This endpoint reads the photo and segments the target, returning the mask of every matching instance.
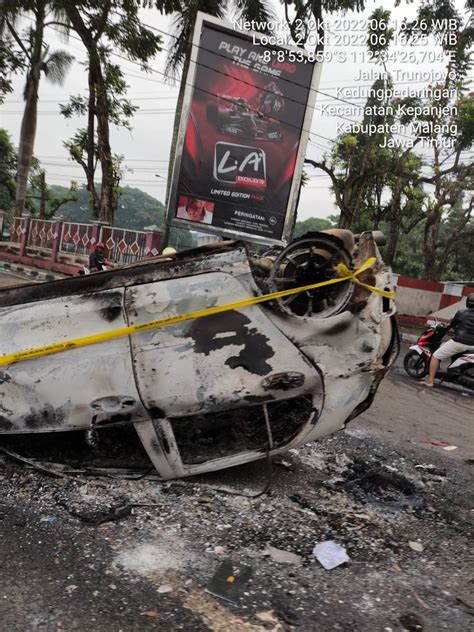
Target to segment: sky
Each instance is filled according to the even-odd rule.
[[[128,98],[140,108],[132,120],[132,131],[111,127],[111,143],[113,152],[124,156],[125,173],[121,184],[139,188],[164,202],[167,170],[178,87],[178,83],[167,82],[163,76],[168,48],[173,40],[169,35],[163,35],[163,50],[151,63],[153,73],[147,74],[131,62],[112,57],[122,68],[129,86]],[[357,114],[346,113],[347,104],[340,100],[342,88],[355,91],[346,101],[354,105],[362,105],[366,99],[364,91],[373,83],[373,79],[361,77],[360,72],[376,72],[381,69],[364,58],[365,45],[349,46],[348,42],[362,42],[363,32],[353,28],[353,22],[335,24],[325,48],[331,59],[323,64],[306,154],[308,158],[319,160],[330,151],[338,131],[338,125],[358,119]],[[63,86],[53,86],[43,77],[41,82],[35,154],[46,170],[48,183],[68,186],[72,178],[80,183],[86,182],[81,168],[71,161],[62,143],[73,135],[85,123],[78,118],[66,120],[59,112],[59,103],[67,103],[69,95],[86,94],[87,83],[84,63],[86,59],[81,42],[72,37],[66,42],[61,34],[52,28],[47,28],[47,41],[51,50],[65,49],[76,58]],[[426,73],[438,73],[445,67],[441,60],[429,59],[429,52],[440,49],[431,44],[418,49],[427,53],[422,62],[423,52],[418,57],[417,63],[410,63],[408,52],[411,48],[398,46],[395,50],[398,57],[387,64],[388,71],[404,74],[398,84],[402,89],[410,87],[421,89],[432,82],[426,79]],[[312,217],[326,217],[337,212],[330,186],[330,178],[318,170],[307,167],[310,182],[303,188],[298,209],[298,219],[302,220]],[[18,144],[23,104],[22,97],[24,77],[18,75],[14,80],[14,91],[0,108],[0,126],[8,130],[15,145]],[[140,9],[140,16],[143,22],[169,34],[173,33],[172,18],[161,15],[154,9]],[[404,17],[414,18],[418,2],[392,9],[392,18],[400,24]],[[365,13],[349,13],[345,17],[350,20],[367,18],[381,4],[380,0],[368,0]],[[341,50],[352,60],[342,63],[336,57]],[[327,105],[337,106],[337,112],[326,112]],[[457,0],[457,8],[463,13],[464,1]],[[282,8],[279,2],[274,2],[280,12]],[[383,3],[385,9],[390,8],[389,3]]]

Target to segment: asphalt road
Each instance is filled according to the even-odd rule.
[[[469,632],[474,603],[467,593],[472,578],[466,559],[469,537],[469,483],[474,453],[472,426],[473,397],[448,386],[428,390],[404,375],[401,365],[402,355],[389,376],[383,381],[372,407],[342,432],[284,455],[282,465],[273,465],[273,482],[270,494],[254,500],[244,497],[263,489],[267,470],[261,462],[190,480],[162,485],[149,478],[133,481],[102,478],[57,479],[6,458],[0,460],[0,632],[103,632],[140,632],[144,630],[209,630],[217,632],[263,631],[282,632],[374,631]],[[236,606],[204,593],[204,588],[224,556],[253,568],[253,579]],[[351,564],[327,572],[316,563],[311,553],[315,542],[332,539],[347,547]],[[121,520],[96,526],[83,522],[83,508],[110,506],[125,499],[140,505]],[[273,562],[264,550],[269,545],[301,556],[300,564]],[[425,441],[445,441],[456,447],[451,452]],[[244,495],[221,494],[216,488],[225,488]],[[61,461],[58,452],[41,457]],[[373,472],[383,472],[379,482]]]
[[[371,408],[353,422],[354,427],[363,427],[372,434],[378,434],[386,438],[392,437],[422,446],[429,451],[436,452],[437,448],[420,442],[431,440],[436,441],[446,441],[459,449],[449,452],[454,459],[458,459],[474,457],[474,433],[473,424],[474,404],[472,394],[461,387],[445,383],[436,386],[432,389],[428,389],[407,375],[403,368],[403,359],[409,346],[403,343],[401,352],[387,379],[382,384]]]
[[[38,283],[41,281],[38,281],[29,276],[24,276],[11,272],[3,271],[0,266],[0,289],[20,285],[31,283]]]

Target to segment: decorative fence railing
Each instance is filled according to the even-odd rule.
[[[10,225],[10,241],[16,243],[20,243],[21,239],[22,218],[18,217],[14,217]]]
[[[38,248],[52,250],[54,238],[55,238],[54,230],[56,222],[48,220],[36,219],[31,219],[30,221],[27,247]]]
[[[100,242],[101,240],[107,249],[109,258],[115,261],[123,263],[131,263],[145,258],[146,238],[144,232],[127,230],[127,229],[103,226]]]
[[[43,259],[48,258],[51,263],[58,262],[76,257],[83,261],[87,258],[96,243],[101,242],[106,246],[106,257],[116,263],[125,264],[141,260],[150,256],[155,256],[160,253],[161,233],[155,225],[143,231],[112,227],[98,222],[89,224],[66,221],[60,219],[46,220],[25,216],[12,218],[10,222],[10,237],[9,242],[14,248],[18,248],[19,256],[30,257],[35,256]]]
[[[61,234],[60,247],[60,251],[66,253],[72,253],[82,255],[88,255],[90,252],[92,247],[96,241],[97,237],[94,233],[94,225],[81,223],[63,222]]]

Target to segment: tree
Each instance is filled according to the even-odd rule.
[[[400,236],[399,245],[393,267],[394,271],[401,274],[418,278],[423,278],[425,274],[425,265],[424,254],[419,245],[423,243],[424,235],[424,223],[420,222],[408,233]],[[455,247],[446,259],[446,265],[440,276],[440,280],[463,281],[474,281],[474,259],[472,255],[474,248],[474,233],[465,231],[462,239],[457,240]],[[457,204],[441,224],[439,239],[446,240],[450,238],[453,226],[462,214],[463,202]],[[385,260],[385,246],[382,250]],[[381,228],[388,231],[383,223]]]
[[[58,15],[59,9],[57,2],[45,0],[28,0],[20,1],[4,0],[1,5],[2,22],[3,30],[8,31],[11,43],[15,42],[21,58],[26,60],[27,73],[24,91],[25,106],[21,126],[18,154],[18,164],[15,209],[15,214],[19,216],[24,212],[29,172],[33,156],[37,122],[37,107],[39,84],[43,73],[51,83],[61,84],[73,60],[72,56],[62,50],[50,52],[44,40],[44,30],[50,19],[55,20]],[[21,32],[18,27],[18,21],[24,11],[33,15],[33,24]]]
[[[296,222],[294,231],[293,236],[295,239],[303,235],[308,232],[318,232],[333,227],[332,223],[329,219],[312,217],[305,220],[299,221]]]
[[[403,194],[418,174],[420,166],[415,160],[409,162],[401,149],[394,149],[387,146],[388,141],[393,137],[391,126],[394,121],[393,104],[390,96],[391,80],[388,78],[378,79],[372,85],[366,102],[362,121],[349,127],[347,132],[343,132],[336,141],[331,152],[318,161],[306,160],[306,162],[323,171],[330,177],[336,204],[340,212],[338,227],[353,229],[357,232],[378,225],[387,211],[387,206],[383,202],[384,197],[394,184],[396,178],[403,178],[397,185],[399,189],[392,197],[390,204],[393,213],[402,201]]]
[[[410,42],[421,26],[422,36],[442,35],[437,26],[457,22],[458,27],[453,36],[438,38],[449,61],[443,85],[425,87],[416,97],[411,95],[402,99],[393,97],[391,78],[385,67],[386,55],[393,33],[388,27],[390,12],[380,9],[373,13],[373,22],[384,38],[368,38],[369,47],[384,68],[384,74],[373,85],[364,109],[362,122],[353,126],[338,138],[332,151],[320,161],[311,162],[330,176],[337,205],[340,211],[339,226],[358,231],[385,225],[390,240],[384,254],[388,263],[395,261],[400,238],[418,225],[422,226],[422,248],[424,259],[424,277],[438,281],[449,267],[449,260],[459,245],[472,235],[472,199],[462,193],[474,189],[474,168],[471,161],[465,162],[465,153],[474,143],[474,99],[465,96],[464,80],[470,67],[469,50],[474,38],[474,30],[468,24],[464,29],[451,1],[441,0],[420,8],[417,22],[404,25],[403,32]],[[413,151],[421,145],[432,147],[433,158],[427,161]],[[403,139],[393,137],[396,127],[409,130]]]
[[[16,153],[9,134],[6,130],[0,128],[0,211],[12,212],[15,198],[15,184],[16,162]]]
[[[118,184],[120,180],[120,171],[117,159],[113,156],[110,143],[110,123],[117,125],[127,125],[130,117],[136,109],[129,101],[123,98],[127,87],[120,67],[109,60],[112,52],[124,54],[129,60],[141,63],[143,71],[148,69],[148,63],[160,49],[161,37],[143,25],[138,17],[139,4],[133,0],[109,0],[99,3],[89,0],[71,3],[67,0],[61,0],[61,4],[72,26],[83,42],[88,54],[88,100],[78,96],[62,109],[66,117],[76,113],[88,113],[88,128],[79,131],[67,145],[71,155],[84,169],[92,205],[99,220],[111,224],[113,220],[118,198]],[[95,171],[98,162],[101,169],[101,183],[99,188],[95,182]]]
[[[56,195],[46,181],[46,174],[38,162],[37,168],[30,179],[30,187],[27,196],[27,202],[28,208],[34,215],[38,214],[39,219],[50,219],[55,215],[62,205],[72,201],[77,201],[77,183],[73,181],[69,189],[62,195]]]
[[[465,153],[474,143],[474,99],[465,95],[466,89],[464,83],[472,64],[470,51],[474,42],[474,30],[469,21],[463,28],[461,18],[451,0],[437,1],[418,10],[417,20],[406,25],[407,37],[420,36],[421,30],[425,36],[437,36],[448,59],[445,80],[440,84],[429,88],[423,97],[409,97],[400,102],[407,107],[407,113],[400,118],[404,124],[411,125],[415,132],[414,146],[422,142],[432,147],[432,160],[429,165],[430,173],[419,176],[418,181],[432,186],[433,190],[426,199],[424,231],[422,248],[424,255],[424,276],[432,280],[439,280],[448,265],[448,260],[459,244],[474,235],[472,194],[464,194],[474,189],[474,167],[471,160],[465,161]],[[454,37],[441,37],[443,20],[457,23],[457,29],[449,34]],[[450,224],[449,234],[443,234],[443,227]]]
[[[120,189],[116,213],[114,219],[114,226],[130,229],[143,230],[146,226],[162,224],[164,215],[164,206],[160,201],[139,189],[125,186]],[[64,203],[61,208],[61,215],[68,220],[74,222],[86,223],[90,221],[89,196],[86,186],[81,185],[74,193],[76,200]],[[68,188],[56,185],[50,187],[52,198],[63,198],[69,194]],[[49,205],[47,201],[46,207],[48,216]]]
[[[8,30],[7,23],[7,17],[4,11],[4,2],[0,0],[0,67],[2,71],[0,75],[0,105],[3,103],[6,95],[12,92],[12,76],[26,67],[26,59],[22,53],[21,49],[15,49],[15,43],[11,35]]]
[[[303,47],[314,42],[314,49],[317,53],[321,53],[324,49],[325,43],[324,39],[325,35],[324,20],[327,14],[343,11],[363,11],[365,7],[365,0],[280,0],[284,7],[286,21],[293,39],[296,44]],[[314,34],[314,25],[316,25],[316,38],[312,37]],[[290,15],[290,7],[293,9]]]
[[[15,197],[15,184],[16,162],[16,153],[10,137],[6,130],[0,128],[0,211],[4,211],[9,212],[13,209]]]

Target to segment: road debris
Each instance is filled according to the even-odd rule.
[[[275,615],[273,610],[269,611],[259,612],[256,614],[256,618],[261,621],[265,622],[274,623],[278,623],[278,619]]]
[[[474,579],[471,579],[462,586],[460,588],[457,592],[456,596],[456,600],[463,606],[467,613],[474,614]]]
[[[145,612],[141,612],[140,615],[143,616],[151,618],[158,618],[160,617],[160,613],[156,611],[143,611]]]
[[[418,552],[423,552],[424,549],[423,544],[417,541],[410,541],[409,544],[410,548],[415,551]]]
[[[132,511],[132,506],[128,500],[120,495],[116,497],[110,497],[106,500],[98,498],[85,486],[77,491],[66,493],[61,489],[56,492],[56,500],[58,504],[66,509],[70,515],[89,525],[99,525],[104,523],[117,521],[130,516]]]
[[[267,548],[264,552],[265,555],[269,555],[271,560],[278,563],[293,564],[297,565],[302,563],[303,559],[299,555],[270,546],[267,546]]]
[[[426,629],[422,618],[418,615],[414,613],[407,613],[399,616],[399,622],[402,624],[403,628],[409,632],[431,632]]]
[[[444,448],[449,448],[453,447],[449,444],[449,442],[437,440],[422,440],[422,443]]]
[[[327,540],[316,545],[313,550],[313,554],[323,567],[327,570],[331,570],[336,567],[349,561],[349,557],[344,547],[333,541]]]
[[[52,596],[31,585],[29,577],[21,578],[30,593],[61,610],[65,629],[71,627],[72,615],[80,610],[84,629],[100,629],[91,617],[100,617],[101,629],[143,630],[147,629],[244,630],[315,630],[329,632],[404,629],[398,620],[405,612],[426,615],[424,632],[469,630],[472,623],[467,605],[469,569],[464,557],[469,543],[469,506],[467,500],[472,466],[455,452],[428,450],[419,443],[407,443],[406,426],[397,429],[400,438],[342,432],[314,444],[301,446],[286,457],[294,469],[274,468],[272,494],[252,500],[226,492],[252,492],[266,476],[265,463],[247,465],[195,478],[157,484],[156,475],[143,478],[57,479],[0,454],[2,497],[0,504],[0,524],[9,544],[22,542],[10,563],[8,553],[2,557],[3,593],[9,596],[0,607],[5,629],[18,632],[13,621],[15,589],[8,563],[17,577],[19,561],[29,570],[25,555],[38,540],[40,557],[48,567]],[[78,468],[96,467],[100,459],[117,470],[130,459],[131,438],[124,432],[122,441],[103,441],[94,455],[70,437],[70,450],[55,443],[54,460],[67,462]],[[232,576],[238,582],[234,563],[253,568],[252,576],[234,603],[203,591],[224,558],[232,558]],[[101,509],[119,504],[121,500],[131,504],[134,512],[128,518],[95,526],[78,521],[65,507],[69,505]],[[344,546],[351,562],[328,572],[312,554],[313,545],[331,540]],[[41,435],[34,435],[20,448],[28,458],[45,459]],[[302,564],[279,563],[262,554],[269,546],[301,557]],[[396,508],[393,502],[418,497],[424,501],[418,508]],[[70,595],[62,591],[68,607],[59,603],[57,586],[79,585]],[[31,605],[32,615],[55,629],[56,620],[41,619],[36,599]],[[130,467],[138,472],[147,460],[138,453]],[[96,608],[84,613],[84,588]],[[464,427],[464,410],[453,413],[454,422]],[[25,506],[7,524],[9,507]],[[258,619],[261,612],[271,612],[278,621]],[[414,551],[407,542],[423,543],[424,552]],[[446,412],[430,411],[438,424]],[[339,482],[329,487],[326,480],[338,476]],[[160,586],[173,586],[170,592],[158,593]],[[50,516],[58,517],[53,526],[43,519]],[[391,382],[385,391],[391,399],[394,386]],[[142,612],[157,612],[161,617],[146,616]],[[130,590],[136,590],[137,600],[130,598]],[[363,427],[369,428],[376,410]],[[414,398],[414,411],[420,403]]]
[[[205,589],[206,592],[212,595],[234,603],[238,602],[242,595],[252,575],[252,568],[242,564],[236,563],[229,559],[225,559],[218,567]]]

